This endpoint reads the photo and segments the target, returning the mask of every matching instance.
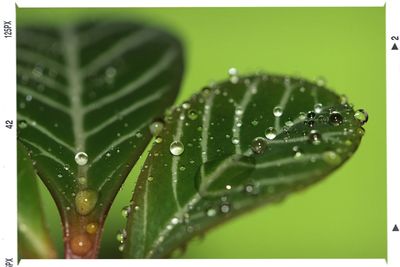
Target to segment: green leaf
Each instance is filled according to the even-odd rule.
[[[230,80],[205,88],[180,106],[166,114],[164,131],[156,139],[138,179],[134,194],[126,231],[125,258],[159,258],[169,256],[173,250],[182,246],[195,235],[201,234],[211,227],[260,205],[279,201],[286,195],[317,182],[343,164],[356,150],[364,133],[362,126],[367,120],[366,113],[362,110],[355,112],[344,96],[340,96],[325,88],[321,81],[313,83],[303,79],[264,74],[242,77],[232,73]]]
[[[37,177],[31,161],[28,156],[26,151],[22,145],[18,143],[18,151],[17,155],[18,159],[18,230],[18,250],[20,258],[56,258],[56,251],[47,229],[45,222],[43,210],[37,183]]]
[[[18,28],[17,50],[18,96],[18,138],[27,148],[36,164],[35,168],[56,201],[64,226],[65,256],[69,258],[91,258],[96,256],[102,227],[107,213],[114,198],[124,180],[152,137],[148,127],[153,120],[164,113],[165,108],[174,102],[181,80],[183,69],[182,47],[176,38],[159,30],[128,22],[102,22],[50,27],[44,26]]]

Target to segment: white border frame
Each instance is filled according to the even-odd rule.
[[[16,174],[16,68],[15,27],[15,5],[22,7],[54,7],[58,8],[67,7],[223,7],[236,7],[240,6],[253,7],[335,7],[344,6],[363,7],[382,6],[386,4],[386,71],[387,85],[386,89],[387,99],[386,107],[387,115],[387,193],[387,229],[388,251],[387,260],[383,259],[298,259],[200,260],[137,260],[133,263],[129,260],[22,260],[19,265],[28,267],[65,266],[85,266],[95,263],[98,267],[107,266],[150,266],[161,263],[165,266],[177,267],[190,265],[195,266],[217,266],[223,263],[232,266],[242,266],[250,263],[253,267],[263,266],[290,267],[335,267],[339,266],[358,267],[395,267],[400,266],[400,232],[391,231],[396,223],[400,228],[400,174],[399,152],[400,146],[400,124],[399,120],[400,108],[400,50],[392,51],[393,42],[390,36],[400,36],[400,29],[396,31],[395,25],[400,25],[400,1],[396,0],[282,0],[157,0],[145,0],[138,2],[134,0],[21,0],[10,1],[1,0],[0,5],[0,23],[4,20],[11,20],[13,24],[13,37],[5,39],[2,34],[0,38],[0,78],[2,85],[0,104],[2,111],[0,115],[0,138],[1,142],[0,159],[0,209],[3,215],[1,220],[0,237],[0,261],[4,264],[6,258],[13,258],[13,265],[17,265],[17,201],[16,179],[12,179]],[[14,126],[11,130],[5,127],[5,120],[13,120]],[[400,41],[396,41],[398,47],[400,47]]]

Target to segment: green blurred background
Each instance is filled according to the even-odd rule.
[[[176,252],[175,257],[192,258],[386,258],[386,166],[385,81],[385,8],[185,8],[127,9],[17,9],[17,24],[21,25],[41,23],[63,23],[90,17],[138,20],[162,27],[179,35],[186,49],[186,71],[181,92],[176,102],[180,102],[211,81],[226,78],[228,68],[235,67],[242,73],[264,70],[275,73],[300,75],[310,79],[320,76],[325,77],[330,88],[347,95],[356,108],[365,108],[371,116],[366,126],[366,134],[357,153],[346,164],[327,179],[305,191],[290,196],[284,202],[261,208],[227,223],[190,242],[185,253]],[[130,175],[112,207],[106,223],[100,258],[120,258],[115,237],[116,233],[125,223],[120,211],[122,207],[128,204],[138,171],[143,161],[143,157]],[[52,235],[58,244],[58,248],[62,252],[62,241],[60,220],[51,198],[42,184],[41,188]]]

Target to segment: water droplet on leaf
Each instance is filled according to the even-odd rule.
[[[75,156],[75,161],[78,165],[82,166],[87,164],[88,160],[88,155],[84,152],[78,152]]]
[[[131,211],[131,207],[129,205],[124,207],[123,207],[121,211],[121,215],[125,218],[127,218],[129,215]]]
[[[330,124],[334,125],[335,126],[339,126],[343,121],[343,117],[339,112],[336,111],[332,112],[329,116],[329,120]]]
[[[181,155],[184,151],[184,145],[179,141],[173,141],[170,146],[170,151],[172,155],[177,156]]]
[[[216,210],[212,208],[210,208],[206,210],[206,214],[208,217],[212,217],[216,215]]]
[[[322,104],[320,103],[316,103],[314,106],[314,111],[317,113],[321,113],[322,109]]]
[[[70,240],[70,244],[71,250],[75,255],[81,256],[84,256],[91,250],[92,246],[92,244],[89,238],[86,234],[82,234],[80,235],[75,236]]]
[[[226,213],[230,212],[230,205],[227,203],[225,203],[220,206],[220,210],[221,212],[226,214]]]
[[[354,118],[358,120],[361,124],[362,125],[364,125],[368,120],[368,114],[364,109],[360,109],[356,111],[354,115]]]
[[[87,224],[86,228],[86,232],[90,234],[95,234],[97,232],[98,228],[98,224],[96,223],[91,223]]]
[[[150,126],[149,125],[149,129],[152,135],[155,136],[159,135],[163,129],[164,127],[164,122],[160,120],[155,120],[157,121],[152,122]]]
[[[337,165],[341,163],[341,158],[336,152],[332,151],[327,151],[323,153],[323,160],[327,163],[331,165]]]
[[[188,112],[188,116],[190,120],[196,120],[198,117],[197,111],[193,109],[190,109]]]
[[[318,131],[314,130],[312,130],[309,135],[308,137],[311,144],[312,143],[314,145],[318,145],[322,142],[322,138],[320,133]]]
[[[82,190],[77,193],[75,197],[75,201],[76,211],[81,215],[86,215],[90,213],[94,208],[95,207],[97,202],[98,196],[97,192],[93,190]]]
[[[233,137],[231,141],[233,142],[231,143],[235,145],[239,144],[239,138],[235,137]]]
[[[282,116],[283,112],[282,108],[280,106],[276,106],[275,108],[274,106],[273,113],[275,117],[279,117]]]
[[[268,140],[272,140],[276,137],[277,133],[276,129],[273,127],[269,127],[265,132],[265,136]]]
[[[252,151],[257,154],[261,154],[265,152],[265,150],[267,147],[267,142],[265,138],[261,137],[255,137],[257,138],[253,139],[251,146]]]

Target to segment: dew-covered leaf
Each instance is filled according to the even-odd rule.
[[[18,28],[17,48],[18,138],[29,151],[37,172],[50,191],[58,206],[64,225],[66,257],[95,257],[105,216],[115,196],[132,166],[143,152],[151,137],[148,125],[156,118],[164,113],[165,108],[173,103],[179,89],[183,68],[182,48],[178,40],[174,37],[159,30],[128,22],[92,22],[73,25],[24,27]]]
[[[48,231],[44,216],[43,209],[44,208],[41,201],[37,183],[37,177],[31,162],[24,147],[18,143],[17,158],[18,156],[18,172],[17,176],[18,182],[18,250],[19,258],[53,258],[57,257],[55,248]]]
[[[125,256],[129,258],[156,258],[167,257],[173,250],[182,246],[195,235],[201,234],[211,227],[237,215],[263,204],[280,201],[286,195],[317,182],[343,164],[356,150],[364,133],[362,126],[367,120],[366,113],[362,110],[355,112],[344,96],[340,96],[327,89],[321,81],[314,83],[303,79],[261,74],[241,78],[233,71],[229,80],[205,88],[186,102],[167,113],[164,128],[155,141],[139,177],[132,201],[127,226],[127,237],[125,241]]]

